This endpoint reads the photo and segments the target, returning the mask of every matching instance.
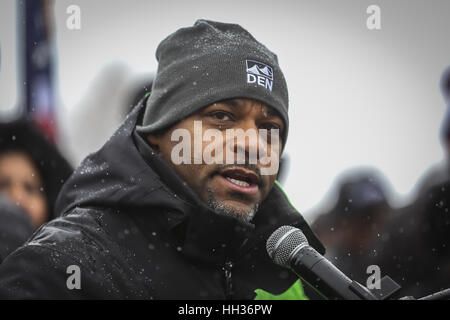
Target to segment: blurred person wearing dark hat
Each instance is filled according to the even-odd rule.
[[[365,284],[368,276],[366,272],[368,266],[380,263],[379,252],[383,246],[384,233],[387,222],[391,217],[392,209],[389,199],[390,188],[384,176],[377,170],[370,168],[351,169],[341,174],[336,183],[337,198],[330,210],[319,215],[314,222],[312,227],[327,248],[327,258],[353,280]]]
[[[383,258],[384,270],[403,287],[402,293],[418,297],[427,295],[443,289],[450,288],[450,259],[448,259],[449,233],[448,227],[450,223],[449,215],[450,183],[450,67],[444,71],[440,82],[440,86],[447,108],[440,130],[440,140],[444,150],[444,159],[425,172],[424,176],[417,183],[415,199],[409,204],[401,208],[396,209],[387,231],[390,239],[384,251]]]
[[[62,216],[46,225],[0,266],[0,298],[160,299],[248,299],[274,297],[305,299],[301,283],[296,275],[273,262],[267,254],[266,239],[281,226],[290,225],[301,229],[312,246],[322,253],[324,249],[301,215],[290,204],[276,179],[278,169],[265,173],[269,165],[277,164],[288,135],[288,97],[287,86],[276,55],[259,42],[240,25],[203,20],[199,20],[192,26],[180,29],[161,41],[156,53],[159,66],[151,90],[128,115],[123,124],[100,150],[88,156],[63,187],[57,202],[57,210]],[[200,139],[207,128],[216,133],[216,155],[231,152],[233,163],[175,162],[173,152],[178,145],[171,138],[177,129],[189,134],[184,143],[199,141],[201,154],[206,148],[204,142],[196,140],[195,121],[201,122]],[[250,147],[255,141],[238,142],[233,138],[230,145],[218,142],[227,129],[240,130],[271,130],[266,144],[257,146],[260,150],[256,163],[250,163]],[[237,153],[243,151],[245,163],[235,163]],[[263,163],[261,159],[270,154],[271,160]],[[275,147],[277,133],[281,143]],[[190,153],[188,159],[199,159]]]

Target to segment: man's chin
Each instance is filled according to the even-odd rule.
[[[216,213],[236,218],[247,223],[250,223],[255,215],[258,209],[258,204],[249,205],[238,201],[230,200],[217,200],[211,192],[208,199],[208,204]]]

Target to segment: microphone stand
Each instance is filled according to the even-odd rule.
[[[363,300],[386,300],[391,297],[394,293],[398,292],[402,288],[397,283],[388,276],[384,276],[380,281],[380,289],[368,289],[362,285],[355,281],[351,282],[348,288],[357,296],[351,299]],[[407,296],[397,299],[400,300],[450,300],[450,288],[448,288],[437,292],[417,299],[411,296]]]
[[[392,295],[397,292],[402,288],[397,283],[388,276],[386,276],[381,279],[381,286],[384,290],[369,290],[373,295],[377,297],[377,300],[385,300],[392,296]],[[408,296],[397,299],[400,300],[450,300],[450,288],[437,292],[417,299],[411,296]]]

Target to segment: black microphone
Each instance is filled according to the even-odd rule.
[[[282,226],[272,233],[266,244],[267,251],[272,260],[277,264],[289,268],[319,293],[319,294],[327,299],[350,300],[379,300],[369,290],[358,283],[350,279],[330,262],[309,245],[307,239],[300,229],[290,226]]]

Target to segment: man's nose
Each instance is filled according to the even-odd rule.
[[[247,121],[239,127],[234,129],[235,135],[234,140],[232,145],[234,154],[237,158],[237,163],[245,163],[256,164],[261,156],[265,154],[265,147],[260,140],[258,127],[256,125],[253,121]]]

